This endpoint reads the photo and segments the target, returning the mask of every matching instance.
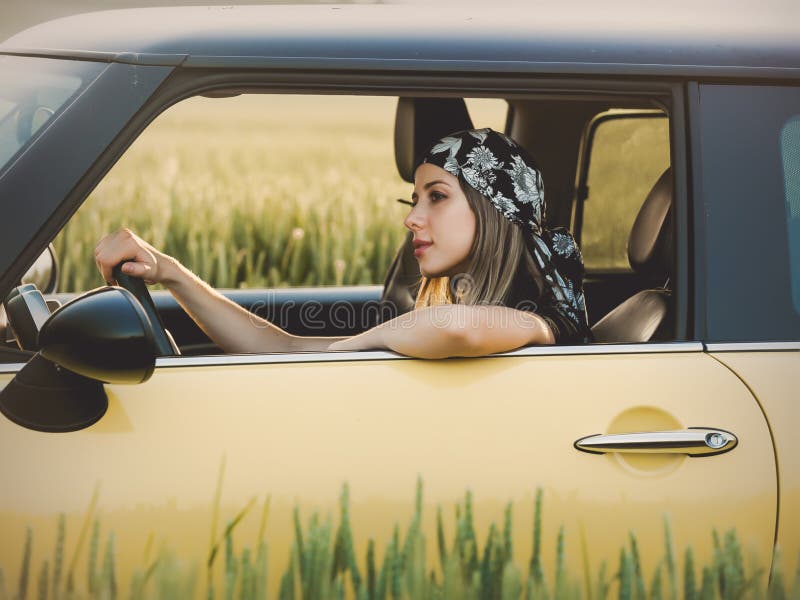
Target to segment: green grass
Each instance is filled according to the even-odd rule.
[[[448,545],[442,532],[441,506],[437,514],[438,556],[428,561],[422,524],[423,484],[421,478],[417,483],[413,517],[403,533],[397,524],[390,539],[385,541],[384,559],[379,565],[375,558],[375,539],[369,538],[366,549],[355,547],[349,510],[349,486],[342,485],[338,523],[312,512],[304,526],[299,510],[294,509],[295,539],[290,548],[275,549],[277,560],[286,561],[277,596],[278,600],[325,600],[349,597],[364,600],[415,599],[532,600],[536,599],[575,600],[579,598],[633,600],[685,599],[690,600],[784,600],[800,598],[800,574],[789,582],[775,566],[770,575],[768,587],[764,585],[765,568],[746,568],[735,529],[711,532],[714,548],[711,564],[696,565],[691,547],[686,547],[682,566],[677,564],[669,521],[665,517],[663,554],[652,573],[643,572],[636,534],[630,531],[628,543],[620,549],[618,564],[610,570],[603,561],[594,577],[588,576],[588,550],[583,555],[583,578],[570,571],[570,549],[565,546],[563,525],[559,528],[554,551],[556,559],[553,573],[546,576],[542,568],[543,493],[539,489],[533,506],[533,554],[524,564],[515,559],[511,539],[513,523],[510,503],[504,511],[502,528],[492,522],[482,549],[476,542],[470,491],[466,492],[463,502],[456,505],[455,537]],[[265,499],[259,531],[254,547],[238,546],[235,536],[238,524],[255,503],[253,499],[218,533],[214,526],[205,579],[196,566],[176,556],[164,545],[153,559],[148,542],[141,567],[133,573],[129,590],[118,589],[115,532],[108,532],[102,552],[102,563],[98,569],[99,527],[95,519],[88,550],[89,566],[84,586],[70,571],[66,583],[59,575],[66,535],[63,514],[59,517],[52,575],[46,559],[35,573],[31,561],[32,532],[28,527],[22,552],[18,583],[10,594],[5,574],[0,569],[0,599],[57,598],[80,599],[155,598],[160,600],[195,597],[200,581],[205,580],[205,598],[212,600],[220,590],[225,600],[267,599],[267,543],[264,533],[270,498]],[[212,576],[216,559],[224,560],[224,581],[217,585]],[[84,521],[90,521],[94,508],[92,504]]]

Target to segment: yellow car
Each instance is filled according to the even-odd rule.
[[[713,17],[666,12],[647,19],[603,5],[574,16],[567,6],[501,10],[473,7],[277,6],[157,8],[91,13],[44,23],[0,44],[0,327],[0,598],[688,598],[786,597],[800,592],[800,453],[790,448],[800,413],[800,47],[794,9],[772,7]],[[218,350],[169,295],[133,280],[98,289],[92,248],[113,227],[143,222],[152,241],[184,249],[181,259],[239,304],[298,335],[350,335],[412,308],[418,273],[395,197],[410,194],[414,157],[450,131],[488,124],[505,131],[539,159],[547,187],[548,222],[571,228],[584,253],[586,301],[595,343],[532,347],[480,358],[427,361],[379,351],[233,355]],[[190,137],[191,153],[177,156],[172,145],[179,132]],[[362,156],[349,178],[344,153]],[[218,236],[221,230],[253,242],[236,245]],[[106,212],[77,211],[87,199]],[[142,180],[158,193],[139,194]]]

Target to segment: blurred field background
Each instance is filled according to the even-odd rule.
[[[103,284],[92,258],[95,245],[105,234],[127,226],[156,247],[179,259],[214,288],[380,284],[406,232],[402,224],[408,208],[395,199],[409,198],[413,187],[400,179],[394,163],[393,132],[396,98],[384,97],[263,95],[219,99],[191,98],[169,109],[151,124],[120,159],[54,241],[61,268],[61,291],[83,291]],[[582,249],[588,269],[627,269],[627,235],[644,196],[669,162],[667,119],[609,121],[598,129],[589,176],[590,197],[587,201]],[[502,129],[507,104],[502,100],[471,99],[467,103],[476,125]]]
[[[409,208],[395,199],[411,197],[412,186],[400,179],[394,163],[393,133],[396,98],[386,97],[253,95],[224,99],[193,98],[172,107],[147,128],[102,181],[54,241],[61,266],[60,291],[81,291],[103,284],[93,261],[93,249],[102,236],[125,225],[156,247],[177,258],[216,288],[371,284],[381,282],[406,232],[402,222]],[[505,101],[480,99],[468,101],[476,125],[502,128],[505,116]]]

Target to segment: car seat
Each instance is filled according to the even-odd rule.
[[[671,168],[667,168],[652,188],[641,207],[632,227],[628,242],[628,256],[630,265],[636,273],[650,280],[661,280],[665,282],[662,287],[640,291],[617,306],[591,327],[596,342],[646,342],[652,340],[669,340],[674,338],[674,318],[669,284],[673,262],[673,229],[672,225],[673,183]]]

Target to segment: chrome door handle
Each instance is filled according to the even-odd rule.
[[[600,454],[615,452],[622,453],[660,453],[685,454],[691,456],[705,456],[714,455],[730,451],[738,445],[738,438],[728,431],[711,428],[690,427],[684,430],[625,433],[617,434],[600,434],[583,437],[573,443],[576,449],[586,452]]]

